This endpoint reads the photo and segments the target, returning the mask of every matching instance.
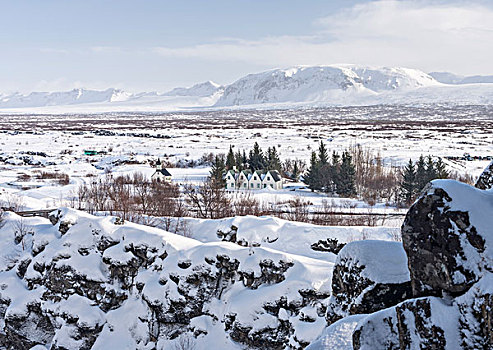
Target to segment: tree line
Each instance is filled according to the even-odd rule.
[[[425,160],[425,157],[421,155],[415,163],[410,159],[406,166],[402,170],[402,179],[400,183],[400,195],[403,202],[408,205],[412,203],[420,193],[427,183],[434,179],[445,179],[450,177],[450,173],[446,169],[446,167],[441,158],[435,160],[429,155]]]
[[[215,156],[212,162],[210,176],[219,186],[224,186],[224,175],[227,171],[235,169],[238,171],[248,170],[253,171],[261,171],[276,170],[283,176],[297,181],[304,170],[306,166],[305,161],[286,159],[283,163],[275,146],[268,147],[266,151],[261,148],[257,142],[255,142],[252,149],[248,153],[244,150],[239,150],[234,153],[233,146],[230,145],[227,155],[219,154]]]

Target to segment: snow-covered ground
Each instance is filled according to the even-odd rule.
[[[329,152],[338,151],[356,145],[370,148],[381,155],[386,166],[405,164],[411,157],[414,161],[421,155],[462,157],[466,152],[474,156],[491,156],[493,140],[493,125],[488,117],[489,109],[471,107],[455,110],[455,115],[448,109],[426,108],[403,110],[392,108],[322,109],[318,110],[229,112],[221,114],[197,113],[182,115],[171,114],[153,115],[113,115],[109,121],[107,115],[21,116],[0,116],[0,128],[6,130],[0,134],[0,195],[4,197],[13,194],[21,196],[25,209],[38,209],[69,205],[79,185],[89,182],[111,170],[113,176],[141,172],[148,177],[155,171],[148,163],[158,158],[170,162],[198,160],[206,153],[226,153],[231,145],[237,150],[249,150],[256,141],[264,148],[276,146],[282,160],[299,159],[308,163],[311,152],[317,149],[320,140],[326,142]],[[303,184],[287,182],[284,191],[251,191],[250,195],[265,203],[285,202],[294,197],[301,197],[317,207],[325,200],[343,207],[369,208],[364,202],[351,199],[331,198],[303,189]],[[210,168],[202,166],[191,168],[169,168],[175,183],[200,183],[208,176]],[[488,161],[446,161],[450,171],[478,176]],[[62,186],[50,180],[36,180],[36,170],[69,174],[69,185]],[[82,152],[87,149],[108,152],[104,155],[86,156]],[[375,212],[388,210],[382,202],[370,209]],[[22,174],[32,176],[29,180],[19,181]],[[390,115],[396,115],[401,121],[389,121]],[[337,116],[345,115],[347,119],[333,119]],[[471,119],[484,118],[480,122]],[[367,116],[373,113],[373,119]]]

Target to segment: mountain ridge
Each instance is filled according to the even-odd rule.
[[[0,94],[0,112],[29,112],[33,110],[59,113],[85,111],[95,112],[126,111],[163,111],[204,108],[271,108],[302,105],[317,106],[335,105],[339,106],[389,104],[455,103],[460,104],[493,104],[493,80],[493,76],[482,76],[466,77],[444,72],[433,72],[429,74],[416,69],[397,67],[370,67],[346,64],[340,65],[296,66],[283,69],[273,69],[257,73],[251,73],[225,86],[209,81],[196,84],[190,87],[179,87],[163,93],[153,91],[147,92],[132,93],[119,89],[94,90],[81,88],[67,91]]]

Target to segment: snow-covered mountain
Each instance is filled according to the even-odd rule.
[[[222,86],[211,81],[200,83],[188,88],[176,88],[166,93],[150,92],[131,93],[112,88],[102,91],[79,89],[63,92],[35,92],[25,95],[17,93],[5,95],[0,94],[0,112],[9,113],[61,113],[82,112],[89,113],[127,111],[140,112],[159,112],[203,108],[289,108],[295,106],[355,106],[385,104],[400,104],[415,105],[439,103],[493,105],[493,83],[493,76],[484,76],[464,77],[449,73],[433,73],[427,74],[419,70],[406,68],[373,68],[351,65],[329,65],[327,66],[300,66],[284,69],[278,69],[247,75],[229,85]]]
[[[169,96],[199,96],[203,97],[212,95],[222,91],[224,89],[221,85],[211,81],[201,83],[197,84],[189,88],[184,88],[182,87],[176,88],[164,94],[164,95]]]
[[[117,89],[112,88],[102,91],[79,89],[62,92],[33,92],[27,95],[23,95],[19,93],[15,93],[10,95],[0,95],[0,108],[14,108],[31,107],[54,106],[64,105],[83,104],[107,102],[109,103],[126,101],[133,95],[127,92]]]
[[[457,75],[453,73],[447,72],[432,72],[428,74],[436,80],[442,83],[447,84],[454,84],[458,85],[463,84],[486,84],[493,83],[493,75],[483,76],[482,75],[468,76]]]
[[[437,81],[430,76],[418,70],[403,68],[368,68],[349,65],[345,66],[325,66],[295,67],[287,69],[280,69],[248,75],[226,87],[223,95],[218,101],[216,106],[226,106],[247,105],[263,103],[302,102],[328,102],[332,100],[341,101],[344,97],[357,95],[363,97],[375,95],[381,92],[407,90],[422,87],[438,85]]]

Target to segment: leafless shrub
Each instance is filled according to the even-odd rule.
[[[185,197],[187,202],[199,218],[206,218],[215,219],[230,216],[233,214],[231,208],[231,201],[224,191],[222,187],[209,180],[199,186],[185,185]]]
[[[256,199],[249,193],[245,194],[240,194],[235,198],[233,200],[233,208],[235,216],[244,216],[249,215],[260,216],[264,214],[262,207],[260,202]]]
[[[8,194],[4,195],[2,200],[0,200],[0,207],[2,207],[6,209],[11,211],[18,212],[22,210],[24,206],[23,198],[14,194]]]
[[[300,197],[296,197],[288,201],[286,206],[287,210],[286,219],[291,221],[306,222],[310,222],[310,212],[309,207],[313,204],[309,201],[305,200]]]
[[[51,172],[37,171],[37,176],[35,176],[39,179],[45,179],[56,180],[57,183],[61,185],[68,185],[70,181],[69,175],[65,173]]]
[[[25,250],[25,236],[29,234],[32,235],[34,234],[33,228],[29,225],[27,224],[23,218],[18,219],[12,222],[12,226],[14,231],[14,239],[16,244],[22,243],[22,250]]]

